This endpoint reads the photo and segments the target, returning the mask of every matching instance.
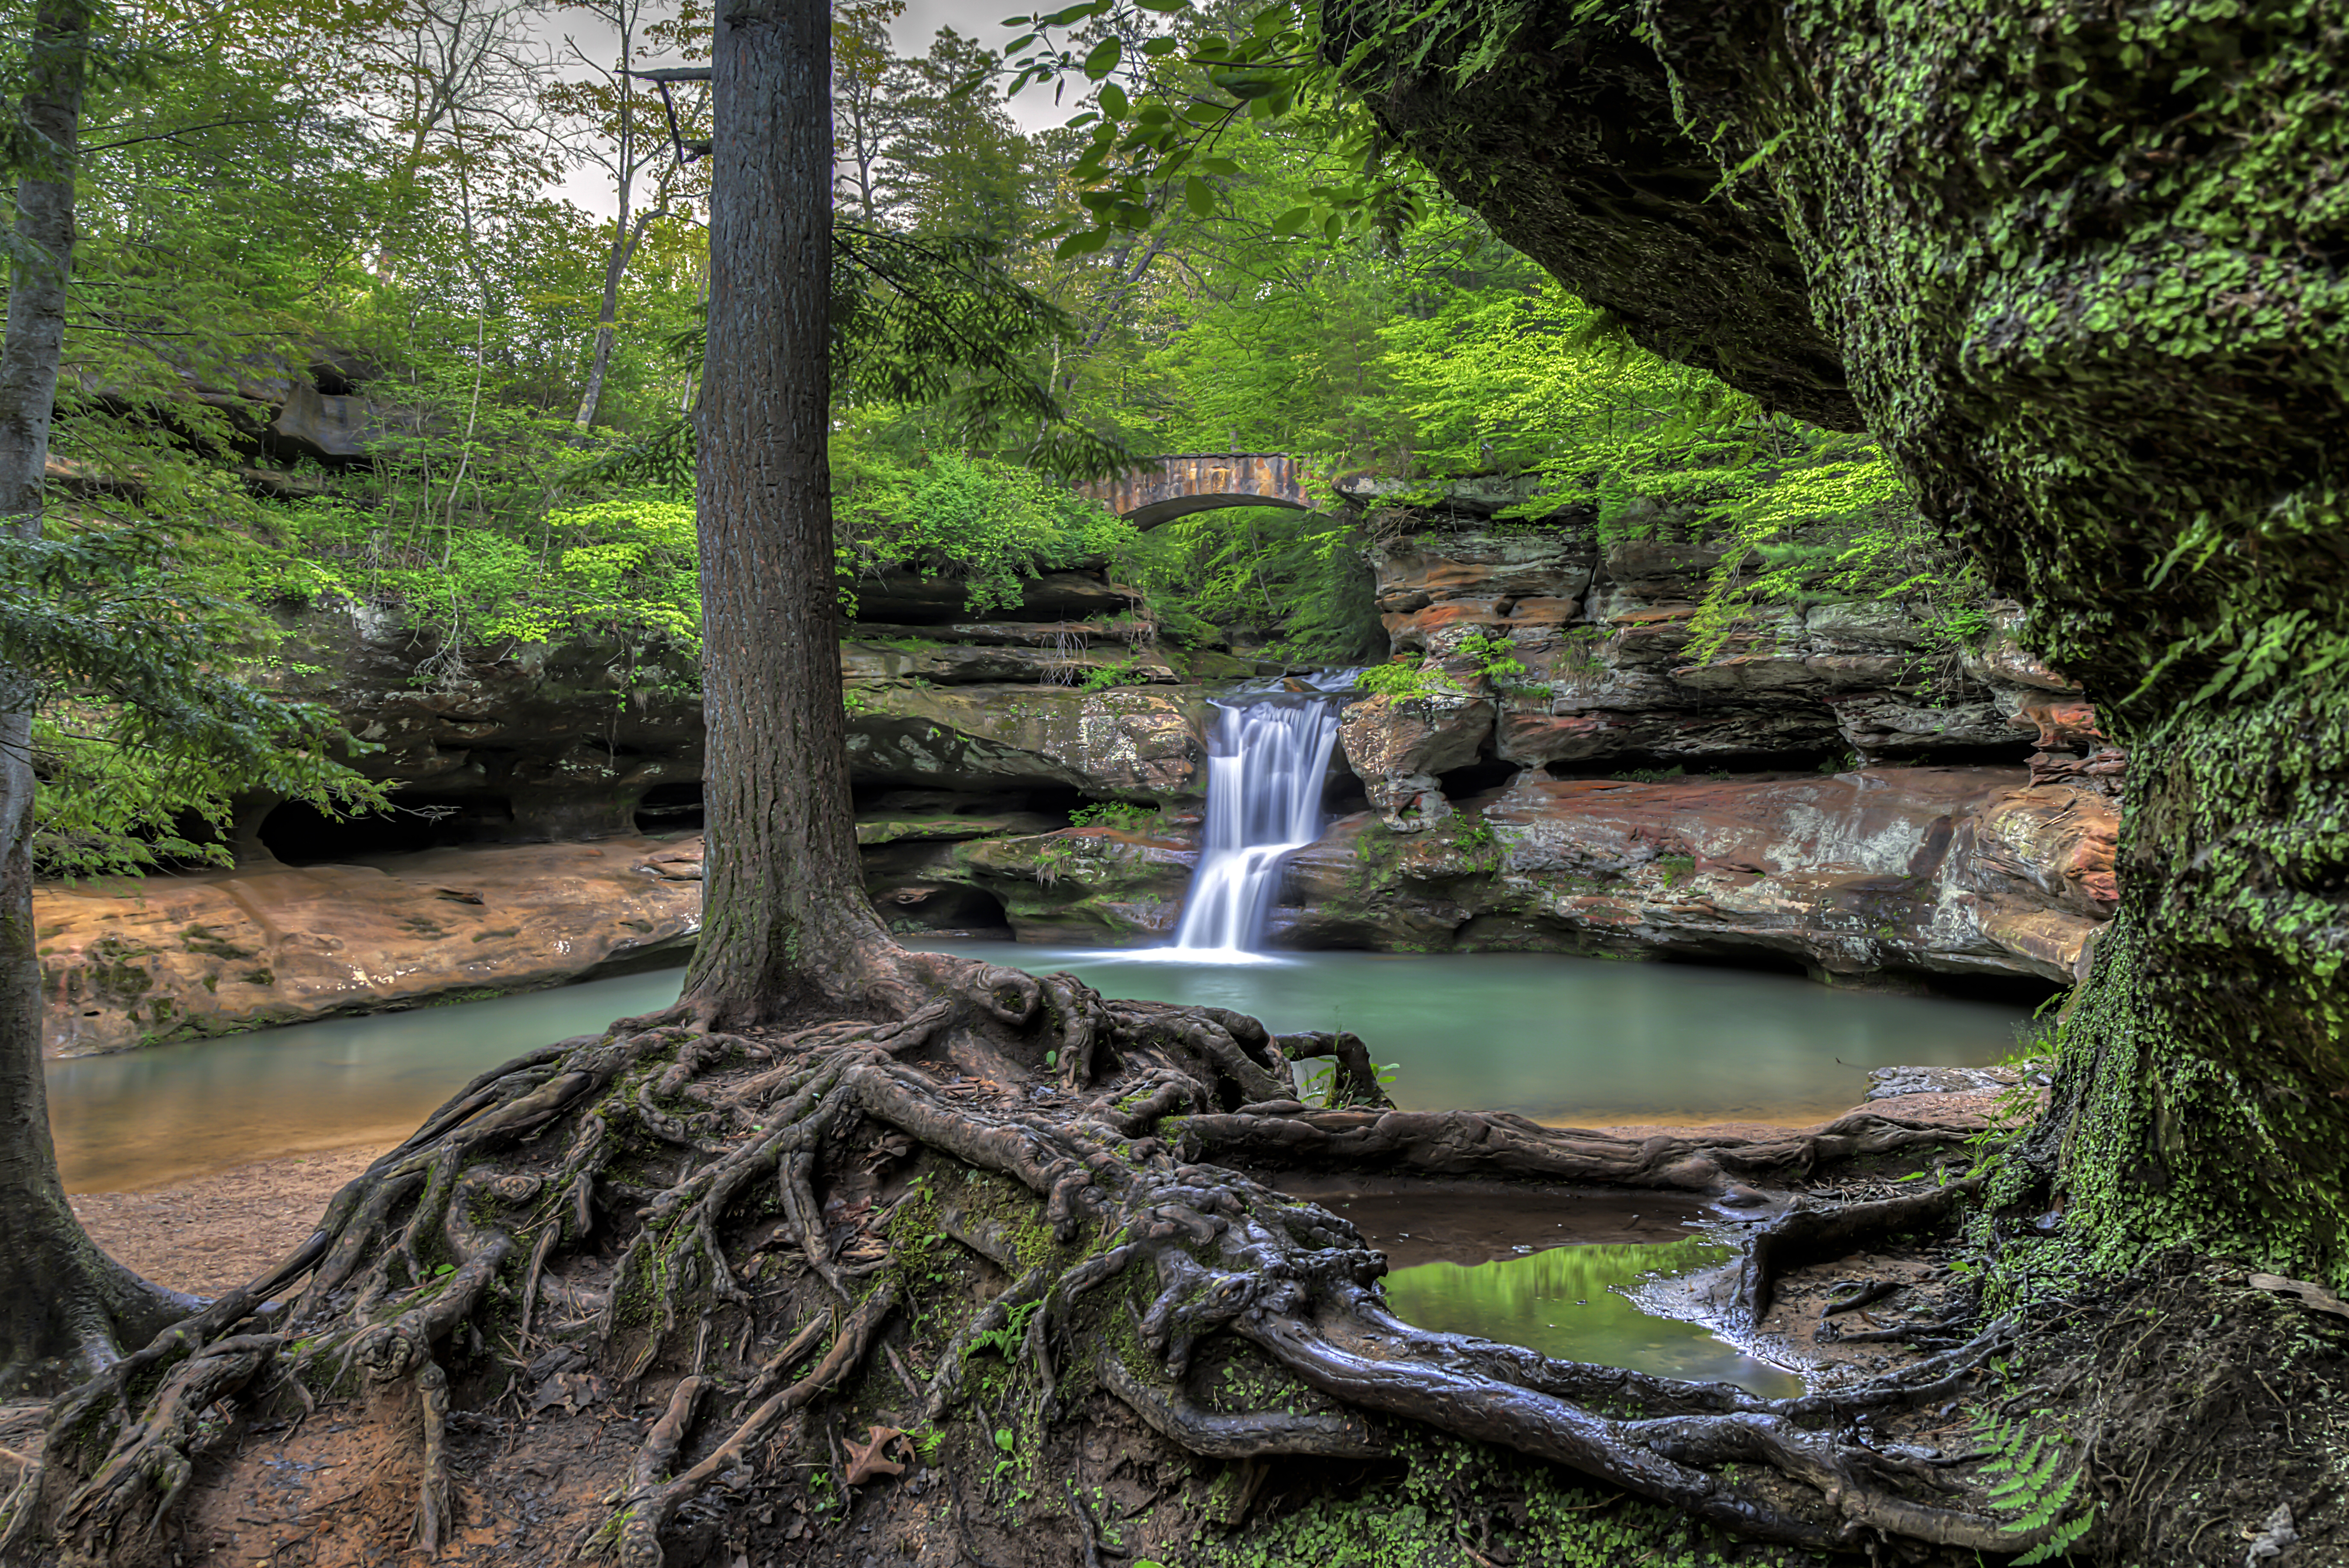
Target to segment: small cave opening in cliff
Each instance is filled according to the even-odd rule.
[[[336,820],[305,802],[285,802],[271,810],[256,832],[261,844],[282,863],[295,865],[338,862],[373,856],[409,853],[505,839],[514,818],[510,801],[500,796],[451,797],[412,796],[395,793],[391,811]]]
[[[1437,775],[1438,783],[1446,799],[1457,802],[1506,788],[1524,771],[1523,766],[1485,755],[1475,761]]]
[[[695,779],[667,782],[651,787],[638,801],[633,818],[636,831],[647,836],[698,832],[705,827],[703,780]]]
[[[858,821],[966,819],[1001,821],[1005,830],[1026,833],[1047,832],[1067,826],[1072,812],[1096,802],[1074,788],[1046,784],[1001,790],[975,791],[939,788],[910,788],[890,782],[858,780],[852,791]]]
[[[1009,941],[1016,937],[1001,901],[979,888],[948,883],[905,882],[874,896],[874,908],[894,934],[903,937],[934,936]]]
[[[2026,735],[2017,739],[1973,746],[1938,747],[1928,749],[1889,749],[1871,758],[1868,765],[1884,767],[2027,767],[2037,748],[2034,738]]]
[[[1363,781],[1349,769],[1335,769],[1326,785],[1322,803],[1325,816],[1333,820],[1371,810]]]

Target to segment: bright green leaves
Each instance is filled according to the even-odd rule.
[[[145,521],[57,539],[0,539],[0,661],[32,685],[37,776],[34,855],[45,874],[80,875],[131,872],[167,856],[226,861],[222,843],[183,837],[190,818],[224,830],[233,796],[250,792],[306,801],[332,814],[381,809],[384,792],[334,758],[350,740],[330,710],[281,700],[263,686],[277,630],[266,617],[224,593],[213,541]]]
[[[917,462],[905,461],[869,444],[862,423],[844,421],[831,442],[835,517],[848,551],[840,568],[847,579],[889,567],[905,567],[924,575],[962,577],[967,612],[975,615],[1020,604],[1023,581],[1042,573],[1104,560],[1117,566],[1132,557],[1141,536],[1132,524],[1028,468],[936,449]]]
[[[1112,234],[1149,230],[1182,212],[1202,218],[1216,210],[1214,193],[1199,177],[1235,172],[1236,161],[1215,149],[1244,126],[1307,121],[1350,175],[1315,189],[1312,206],[1280,232],[1335,239],[1373,226],[1392,229],[1418,216],[1401,178],[1383,165],[1383,145],[1364,109],[1340,88],[1320,49],[1319,7],[1296,0],[1278,0],[1243,15],[1229,34],[1198,31],[1190,0],[1095,0],[1086,5],[1006,22],[1020,33],[1004,50],[1012,94],[1038,83],[1098,82],[1093,108],[1069,122],[1091,132],[1069,172],[1086,211],[1055,253],[1065,260],[1106,250]]]

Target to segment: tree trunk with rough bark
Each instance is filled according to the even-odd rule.
[[[104,1255],[82,1231],[63,1193],[48,1123],[42,1052],[44,1009],[33,917],[31,693],[26,676],[0,665],[0,1396],[94,1372],[115,1358],[119,1337],[142,1337],[193,1304],[157,1290]],[[74,171],[91,7],[78,0],[47,0],[35,20],[30,81],[18,107],[24,125],[41,142],[37,163],[21,177],[16,194],[15,259],[0,356],[0,524],[18,537],[37,538],[74,244]]]
[[[839,658],[828,456],[830,245],[829,15],[823,0],[737,0],[721,10],[713,41],[711,293],[700,407],[697,482],[706,665],[708,865],[705,923],[685,992],[716,1023],[747,1024],[860,1000],[853,971],[860,953],[892,944],[864,895],[854,842]]]

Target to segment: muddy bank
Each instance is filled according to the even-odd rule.
[[[69,1201],[85,1229],[108,1253],[148,1278],[189,1293],[211,1296],[245,1283],[300,1243],[337,1190],[362,1171],[383,1150],[369,1145],[261,1161],[167,1185],[135,1191],[74,1194]]]

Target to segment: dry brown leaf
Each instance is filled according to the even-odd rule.
[[[904,1445],[910,1459],[910,1445],[905,1432],[898,1429],[875,1425],[868,1428],[867,1440],[861,1444],[852,1440],[844,1442],[843,1446],[850,1460],[845,1477],[846,1483],[852,1486],[864,1484],[879,1476],[902,1474],[906,1465],[885,1456],[892,1444]]]

